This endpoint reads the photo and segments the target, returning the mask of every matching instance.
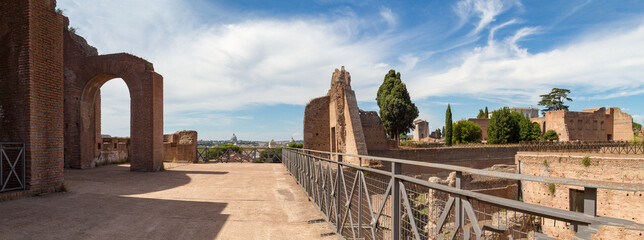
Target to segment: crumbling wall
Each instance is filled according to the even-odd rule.
[[[26,178],[27,188],[32,192],[45,192],[60,188],[63,183],[63,89],[63,42],[62,35],[64,18],[55,12],[55,1],[47,0],[34,0],[32,1],[0,1],[0,142],[25,142]]]
[[[305,110],[303,128],[304,132],[303,137],[303,148],[321,151],[330,151],[330,144],[329,140],[331,136],[329,124],[329,104],[330,96],[324,96],[312,100],[306,105]]]
[[[364,111],[360,110],[360,119],[362,124],[362,128],[366,145],[368,151],[375,150],[382,150],[395,149],[397,146],[395,141],[389,140],[386,137],[386,133],[380,118],[376,111]]]
[[[95,166],[116,163],[120,163],[129,162],[130,158],[130,138],[120,137],[104,137],[101,141],[101,147],[98,155],[94,161]]]
[[[496,164],[514,164],[514,158],[519,148],[518,146],[500,146],[498,147],[459,147],[439,148],[417,149],[374,150],[370,150],[370,155],[372,156],[411,160],[434,163],[438,163],[454,165],[480,169],[491,167]],[[450,171],[439,169],[406,165],[402,165],[402,172],[412,174],[435,174],[448,172]],[[385,163],[384,169],[389,171],[391,166]]]
[[[196,154],[197,148],[197,131],[192,131],[185,130],[183,131],[179,131],[172,134],[164,135],[164,161],[169,162],[197,162],[197,158]]]
[[[632,139],[634,135],[633,126],[632,128],[633,120],[632,116],[628,114],[621,111],[621,109],[614,107],[616,108],[610,108],[610,113],[613,118],[613,140],[624,141],[628,141]]]
[[[518,152],[515,160],[521,174],[578,179],[591,179],[595,180],[628,183],[644,183],[644,155],[597,154],[583,153],[556,153],[534,152]],[[597,215],[625,219],[640,223],[644,223],[644,199],[643,192],[631,192],[597,189]],[[548,184],[523,181],[521,185],[522,195],[524,202],[566,210],[570,210],[570,195],[571,189],[584,191],[581,187],[562,185],[554,185],[554,189]],[[546,219],[542,224],[544,234],[560,239],[572,239],[573,232],[563,222]],[[602,229],[597,233],[607,239],[641,239],[641,232],[624,229]],[[587,166],[583,160],[586,156],[589,160]]]

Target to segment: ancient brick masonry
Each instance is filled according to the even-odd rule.
[[[24,142],[26,146],[26,182],[32,192],[50,191],[62,186],[63,180],[63,52],[62,46],[63,38],[64,17],[55,12],[55,1],[0,1],[0,142]]]
[[[321,97],[311,100],[307,105],[305,109],[304,124],[304,148],[309,149],[325,151],[366,155],[368,154],[368,149],[382,149],[395,148],[396,144],[386,139],[386,135],[379,117],[376,112],[363,111],[358,108],[355,93],[351,88],[351,76],[342,66],[341,70],[335,69],[332,78],[331,87],[326,96]],[[344,159],[348,162],[352,159]]]
[[[65,164],[70,167],[84,168],[93,167],[100,154],[99,148],[102,144],[100,133],[100,86],[108,80],[119,77],[124,79],[130,91],[132,119],[131,132],[132,170],[153,171],[160,169],[163,157],[163,94],[162,77],[154,72],[152,64],[140,58],[127,54],[100,55],[79,36],[67,31],[68,19],[57,13],[55,0],[33,0],[29,1],[0,1],[0,142],[25,142],[26,179],[27,187],[31,192],[44,192],[56,190],[63,185],[63,168]]]
[[[83,38],[69,31],[65,27],[64,33],[65,65],[65,146],[66,150],[65,162],[68,167],[77,168],[89,168],[95,165],[95,161],[101,152],[99,148],[102,140],[100,136],[100,87],[106,82],[115,78],[122,78],[129,88],[131,104],[131,169],[137,171],[155,171],[160,169],[163,158],[163,82],[161,75],[155,72],[152,64],[141,58],[125,53],[102,55],[98,55],[96,49],[88,45]]]
[[[164,135],[164,161],[175,162],[197,162],[197,158],[196,154],[197,148],[197,131],[187,131],[179,131],[172,134],[168,134]]]

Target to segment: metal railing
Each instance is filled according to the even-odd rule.
[[[282,160],[282,152],[281,148],[272,148],[250,147],[228,148],[207,147],[203,148],[197,148],[197,161],[208,162],[212,161],[221,163],[234,162],[252,162],[257,163],[261,162],[276,163],[280,163]]]
[[[26,189],[25,174],[25,150],[24,143],[0,142],[0,192],[15,190],[22,190]]]
[[[575,231],[575,238],[588,239],[603,225],[619,226],[644,231],[644,225],[627,220],[596,216],[597,189],[604,189],[630,191],[644,191],[644,184],[620,183],[547,177],[488,171],[450,165],[377,157],[326,152],[302,149],[283,148],[283,163],[337,234],[349,239],[482,239],[554,239],[543,233],[543,227],[546,222],[565,223]],[[576,212],[542,206],[479,193],[462,189],[462,177],[464,173],[523,181],[580,186],[584,188],[584,213]],[[457,172],[453,186],[446,185],[414,178],[401,174],[402,165],[437,168]],[[372,163],[391,164],[391,171],[385,171],[367,166]]]
[[[552,152],[579,152],[596,153],[619,154],[644,154],[644,143],[638,142],[614,141],[590,141],[582,142],[569,141],[565,142],[524,142],[520,143],[520,151]]]

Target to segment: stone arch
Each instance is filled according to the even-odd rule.
[[[100,144],[100,88],[106,82],[115,78],[121,78],[127,85],[130,96],[130,136],[131,140],[130,151],[131,171],[156,171],[160,169],[163,158],[163,95],[162,76],[154,72],[153,65],[145,60],[129,54],[114,54],[84,57],[82,61],[77,62],[66,67],[66,85],[70,90],[66,92],[66,112],[71,117],[66,117],[66,121],[76,123],[70,128],[66,122],[66,148],[71,148],[66,150],[66,166],[76,168],[93,168],[93,162],[100,152],[98,148]]]

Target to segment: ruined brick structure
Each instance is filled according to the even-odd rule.
[[[163,131],[163,99],[162,77],[154,72],[152,64],[140,58],[127,54],[100,55],[81,38],[67,30],[68,18],[56,13],[56,0],[32,0],[28,1],[0,1],[0,142],[25,142],[26,180],[28,189],[34,192],[52,191],[63,185],[63,166],[82,168],[93,167],[101,153],[98,148],[103,144],[100,134],[100,86],[108,80],[120,77],[126,82],[130,91],[131,104],[132,170],[147,171],[159,170],[162,162]]]
[[[93,162],[97,165],[102,165],[114,163],[130,162],[130,138],[120,137],[103,137],[102,142],[99,153],[99,156],[95,158]]]
[[[175,162],[197,162],[197,158],[196,154],[197,148],[197,131],[187,131],[179,131],[172,134],[164,135],[164,161]]]
[[[481,130],[481,140],[484,142],[488,141],[487,140],[487,130],[489,123],[489,119],[470,118],[468,121],[472,122],[480,126]]]
[[[63,39],[64,17],[55,12],[55,1],[0,1],[0,142],[25,142],[26,178],[27,186],[33,192],[43,192],[55,190],[63,185]]]
[[[602,181],[629,183],[644,183],[644,155],[577,153],[531,152],[518,152],[515,160],[520,174],[577,179],[590,179]],[[556,208],[583,212],[583,195],[584,189],[581,187],[565,185],[557,185],[549,188],[549,184],[525,181],[521,183],[522,198],[524,202]],[[644,223],[644,198],[641,192],[633,192],[597,189],[597,204],[596,211],[598,216],[610,217],[624,219],[640,223]],[[603,226],[593,239],[643,239],[641,231],[620,228]],[[564,222],[545,219],[542,225],[544,233],[558,239],[573,239],[574,232]],[[588,157],[588,164],[584,164],[584,158]]]
[[[563,110],[547,112],[544,117],[535,118],[531,118],[532,122],[540,124],[543,133],[549,130],[553,130],[557,132],[560,141],[609,141],[613,140],[622,141],[627,141],[632,139],[634,135],[632,127],[632,117],[628,114],[623,112],[617,107],[607,109],[603,107],[601,108],[585,109],[581,112]]]
[[[387,140],[384,128],[376,112],[369,112],[358,109],[356,98],[350,84],[351,78],[350,74],[342,66],[341,70],[335,69],[332,78],[331,87],[326,96],[321,97],[311,100],[307,105],[305,109],[304,122],[304,148],[309,149],[325,151],[366,155],[369,149],[382,149],[395,148],[395,144]]]
[[[413,140],[418,141],[419,141],[425,138],[429,137],[429,125],[427,121],[420,119],[413,121],[414,126],[413,135]]]

